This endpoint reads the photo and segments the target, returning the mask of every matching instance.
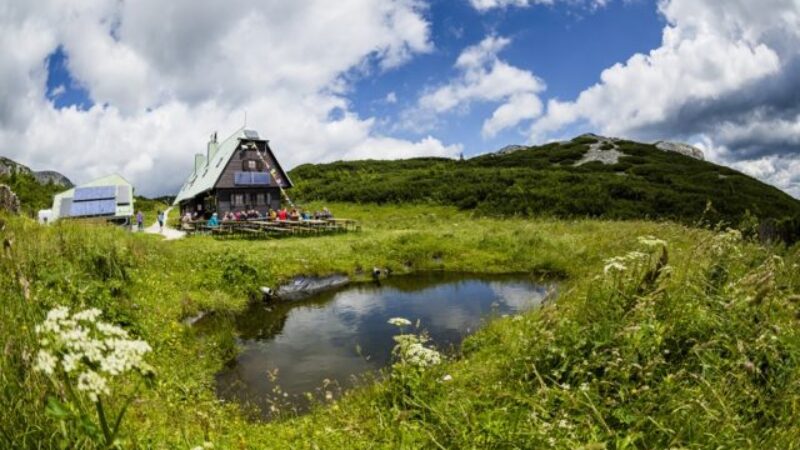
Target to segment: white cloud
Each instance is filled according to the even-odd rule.
[[[445,145],[431,136],[413,143],[377,134],[374,119],[359,117],[350,111],[346,95],[350,80],[376,69],[390,70],[417,54],[433,50],[423,4],[415,0],[342,0],[333,9],[326,0],[297,2],[242,0],[224,2],[187,0],[119,2],[115,0],[0,2],[0,98],[0,137],[5,155],[38,169],[53,168],[80,182],[111,172],[120,172],[135,184],[139,192],[149,195],[174,192],[192,166],[192,153],[203,151],[208,135],[217,129],[222,135],[239,127],[247,110],[248,125],[270,139],[283,165],[338,159],[350,154],[387,158],[429,154],[454,156],[461,147]],[[70,73],[88,92],[95,105],[86,111],[71,108],[56,110],[46,96],[46,57],[62,46]],[[331,112],[342,111],[334,120]]]
[[[430,124],[432,116],[460,109],[467,109],[472,102],[502,103],[491,117],[484,122],[483,129],[484,136],[493,136],[498,132],[518,124],[523,120],[537,117],[541,112],[541,103],[536,95],[545,89],[544,82],[528,71],[515,67],[500,59],[497,54],[511,42],[508,38],[493,36],[489,36],[478,44],[464,49],[455,63],[455,68],[459,71],[459,75],[448,83],[425,93],[419,98],[417,106],[405,115]]]
[[[472,6],[479,11],[483,12],[494,9],[499,9],[511,7],[528,7],[536,5],[552,5],[559,2],[573,4],[582,5],[593,9],[606,6],[610,0],[469,0]]]
[[[744,0],[721,2],[714,0],[662,0],[658,6],[667,21],[660,47],[646,54],[636,54],[624,63],[615,65],[602,72],[598,83],[582,92],[572,101],[549,100],[545,115],[536,121],[531,130],[531,140],[544,140],[571,124],[586,123],[595,131],[605,134],[644,139],[672,138],[698,141],[712,151],[711,160],[753,168],[750,172],[798,196],[800,189],[791,183],[793,176],[785,171],[796,170],[797,152],[800,112],[797,100],[800,74],[800,3],[792,0],[770,0],[755,2]],[[775,166],[775,171],[763,170],[764,160]]]
[[[389,104],[392,104],[397,103],[397,97],[396,93],[393,91],[387,94],[385,98],[385,102]]]

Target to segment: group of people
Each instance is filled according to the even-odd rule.
[[[159,233],[163,232],[163,228],[165,224],[166,220],[166,213],[158,209],[157,214],[157,220],[159,227]],[[144,219],[145,221],[144,215],[140,209],[136,214],[136,220],[138,231],[144,231]]]
[[[290,211],[285,208],[278,210],[270,208],[266,214],[262,215],[259,211],[255,210],[228,211],[222,216],[222,221],[240,221],[254,219],[285,221],[316,220],[332,219],[333,215],[326,206],[320,211],[315,211],[311,214],[303,209],[293,208]],[[181,219],[182,224],[188,224],[199,219],[196,212],[193,214],[187,211]],[[220,225],[220,218],[215,211],[205,224],[209,227],[216,227]]]

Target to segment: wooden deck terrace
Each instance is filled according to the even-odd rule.
[[[265,218],[234,221],[221,221],[217,227],[211,227],[207,225],[208,220],[199,220],[180,224],[180,229],[190,234],[204,234],[222,238],[247,238],[251,239],[266,238],[273,238],[293,236],[316,236],[360,230],[360,226],[356,220],[335,218],[320,220],[272,220]]]

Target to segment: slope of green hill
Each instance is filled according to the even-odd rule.
[[[800,216],[800,202],[778,189],[732,169],[673,152],[662,151],[652,145],[620,140],[610,143],[604,137],[582,136],[571,141],[484,155],[462,161],[440,158],[422,158],[394,161],[347,161],[328,164],[298,166],[290,173],[297,186],[293,194],[300,200],[317,200],[386,203],[427,202],[452,205],[490,215],[509,215],[573,217],[602,217],[612,219],[654,218],[691,223],[703,218],[712,223],[723,221],[738,226],[748,212],[756,219],[796,220],[789,227],[794,229]],[[600,150],[621,152],[617,162],[612,164],[595,161],[577,165],[593,144]],[[709,201],[713,208],[707,211]]]

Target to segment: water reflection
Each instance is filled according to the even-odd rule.
[[[390,278],[380,285],[370,284],[353,285],[338,291],[321,294],[302,302],[267,305],[255,304],[235,320],[242,351],[230,365],[217,375],[217,393],[221,398],[256,406],[264,417],[268,417],[275,402],[302,412],[310,402],[304,393],[326,391],[320,387],[333,380],[341,387],[350,387],[354,382],[353,376],[377,370],[389,364],[397,328],[386,323],[390,317],[404,317],[420,323],[438,349],[447,349],[459,344],[465,335],[475,330],[490,314],[511,314],[539,304],[547,293],[546,288],[523,276],[483,276],[434,273]]]

